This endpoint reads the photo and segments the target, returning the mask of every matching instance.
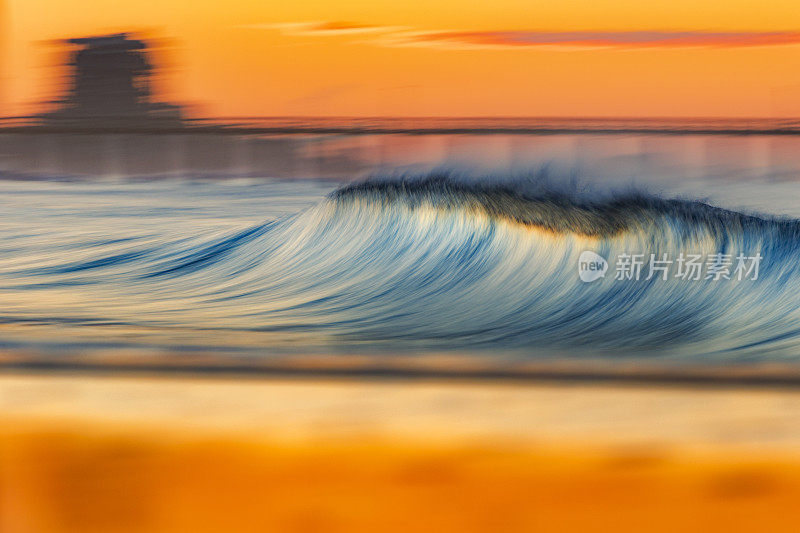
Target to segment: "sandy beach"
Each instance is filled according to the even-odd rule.
[[[572,384],[508,384],[387,380],[260,380],[52,375],[6,375],[0,378],[0,523],[3,531],[530,531],[678,531],[794,531],[792,510],[800,493],[800,390]]]

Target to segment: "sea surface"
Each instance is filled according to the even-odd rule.
[[[0,179],[0,350],[17,358],[82,356],[104,361],[144,357],[258,360],[312,356],[323,360],[343,357],[432,359],[448,361],[450,356],[489,361],[566,361],[573,365],[658,360],[681,366],[800,362],[800,183],[784,170],[780,176],[718,172],[712,176],[635,172],[629,162],[615,175],[615,159],[594,155],[601,172],[593,173],[591,158],[524,165],[448,164],[387,167],[336,181],[298,177],[286,180],[260,176],[202,179],[189,176],[152,179]],[[581,276],[582,254],[588,251],[607,262],[603,275],[587,282]],[[700,256],[700,279],[680,277],[679,261],[693,255]],[[626,256],[642,257],[638,273],[620,266]],[[747,270],[737,271],[737,258],[747,261]],[[650,272],[652,261],[659,261],[663,269]]]

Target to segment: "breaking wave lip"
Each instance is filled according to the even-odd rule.
[[[523,180],[466,179],[450,171],[437,171],[426,174],[377,177],[342,187],[316,206],[276,222],[258,225],[229,236],[201,243],[167,243],[128,253],[27,271],[31,285],[55,284],[81,293],[94,316],[127,324],[163,327],[288,332],[301,336],[379,344],[522,349],[532,354],[550,348],[624,355],[629,352],[697,356],[796,358],[800,353],[800,299],[799,295],[800,221],[735,212],[696,201],[665,198],[637,191],[609,192],[561,188],[539,177]],[[611,276],[586,284],[578,278],[578,256],[587,249],[609,259],[622,253],[665,254],[759,254],[764,257],[757,280],[664,280],[614,281]]]
[[[611,237],[666,217],[683,222],[687,231],[704,230],[723,233],[725,229],[740,231],[771,227],[787,233],[787,237],[800,234],[800,221],[783,218],[747,214],[711,206],[704,202],[678,199],[666,199],[639,191],[604,194],[593,191],[581,195],[579,190],[559,188],[549,180],[546,172],[534,174],[527,179],[503,181],[474,181],[447,171],[439,171],[432,174],[393,177],[389,179],[374,178],[344,186],[330,195],[332,199],[339,201],[360,197],[384,204],[399,203],[414,209],[427,204],[440,209],[465,209],[479,211],[491,217],[560,233],[572,233],[594,237]]]

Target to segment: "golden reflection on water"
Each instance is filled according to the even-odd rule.
[[[789,391],[706,390],[594,386],[516,386],[390,382],[304,382],[5,376],[0,383],[0,528],[4,533],[59,532],[287,531],[291,532],[412,531],[797,531],[793,510],[800,495],[800,458],[798,454],[797,394]]]

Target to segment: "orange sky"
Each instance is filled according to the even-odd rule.
[[[149,29],[175,40],[170,62],[180,67],[169,76],[170,99],[203,103],[196,109],[203,115],[277,115],[690,116],[800,116],[800,3],[795,0],[748,1],[686,0],[492,0],[360,0],[269,2],[256,0],[6,0],[6,36],[4,53],[5,99],[13,103],[12,113],[31,111],[30,103],[52,95],[52,49],[44,40],[126,29]]]

